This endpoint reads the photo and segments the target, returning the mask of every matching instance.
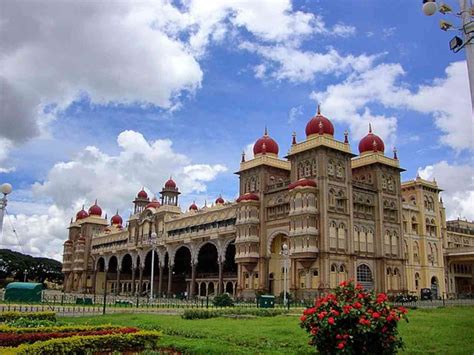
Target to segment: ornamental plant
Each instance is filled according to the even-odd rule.
[[[377,295],[372,291],[365,290],[362,286],[351,281],[344,281],[339,284],[334,293],[329,294],[316,300],[314,307],[306,309],[300,319],[300,326],[306,330],[310,336],[309,344],[315,346],[318,351],[323,354],[393,354],[404,346],[402,338],[398,334],[397,324],[399,320],[404,319],[408,322],[406,315],[407,311],[404,307],[395,308],[390,305],[386,294],[382,293]]]

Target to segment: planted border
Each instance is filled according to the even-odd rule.
[[[23,344],[15,348],[1,348],[2,355],[45,355],[54,354],[81,353],[97,351],[105,352],[110,351],[141,351],[147,349],[153,350],[158,348],[158,341],[162,332],[154,331],[140,331],[135,333],[123,334],[96,335],[86,336],[75,336],[44,341],[37,342],[32,344]]]
[[[251,308],[229,308],[225,309],[211,310],[199,309],[195,309],[185,310],[181,318],[189,320],[196,319],[206,319],[220,317],[225,316],[229,316],[236,315],[234,316],[246,315],[262,317],[273,317],[278,315],[287,314],[289,311],[282,309],[273,309]]]
[[[18,334],[14,333],[0,333],[0,347],[12,347],[27,343],[31,344],[40,341],[44,341],[52,339],[61,338],[65,338],[75,336],[107,335],[112,334],[126,334],[139,332],[137,328],[127,328],[123,328],[100,330],[77,331],[63,332],[40,332],[22,333]]]
[[[16,320],[20,318],[23,318],[33,320],[45,320],[49,321],[56,322],[56,316],[55,312],[46,311],[44,312],[6,312],[0,313],[0,322],[7,322]]]
[[[0,333],[11,333],[22,334],[26,333],[47,332],[73,332],[88,331],[111,330],[118,329],[124,327],[113,325],[76,325],[54,326],[38,327],[34,328],[24,327],[15,327],[7,325],[0,324]]]

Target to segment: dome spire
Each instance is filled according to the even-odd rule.
[[[242,163],[245,162],[245,151],[242,151],[241,157],[241,161]]]
[[[395,146],[393,149],[393,159],[398,160],[397,152],[397,148]]]
[[[347,144],[349,143],[348,138],[348,131],[347,128],[344,132],[344,143]]]
[[[372,133],[372,127],[370,122],[369,125],[369,133]]]
[[[264,134],[264,136],[268,136],[268,132],[267,125],[265,125]]]
[[[320,103],[318,103],[317,108],[317,115],[321,115],[321,107]]]
[[[292,138],[292,145],[293,145],[297,144],[296,139],[296,133],[297,132],[293,131]]]

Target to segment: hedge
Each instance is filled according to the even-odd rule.
[[[6,312],[0,313],[0,322],[7,322],[15,320],[20,318],[24,318],[33,320],[46,320],[55,322],[56,320],[56,316],[55,312],[46,311],[44,312]]]
[[[75,336],[105,335],[112,334],[123,334],[134,333],[138,332],[138,328],[118,328],[120,329],[97,330],[82,331],[68,332],[38,332],[18,334],[14,333],[0,333],[0,347],[11,347],[16,346],[27,343],[34,343],[38,341],[44,341],[57,338],[65,338]]]
[[[13,327],[8,325],[0,324],[0,333],[12,333],[21,334],[25,333],[48,332],[71,332],[88,331],[111,330],[123,328],[119,326],[107,325],[99,325],[95,326],[89,325],[74,325],[54,326],[38,327],[34,328],[20,327]]]
[[[159,340],[161,333],[157,331],[140,331],[135,333],[123,334],[96,335],[88,336],[74,336],[67,338],[61,338],[38,342],[31,344],[23,344],[15,348],[1,348],[2,355],[38,355],[61,354],[71,353],[72,354],[82,354],[97,351],[105,352],[110,351],[141,351],[147,349],[157,349]]]
[[[271,317],[288,313],[288,311],[283,309],[273,309],[251,308],[230,308],[226,309],[209,310],[203,309],[186,309],[182,315],[182,318],[190,320],[195,319],[205,319],[233,315],[247,315],[263,317]]]

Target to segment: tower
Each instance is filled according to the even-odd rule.
[[[178,206],[178,197],[180,193],[176,184],[172,178],[170,176],[170,178],[165,184],[161,192],[160,191],[161,197],[161,204],[164,205]]]

